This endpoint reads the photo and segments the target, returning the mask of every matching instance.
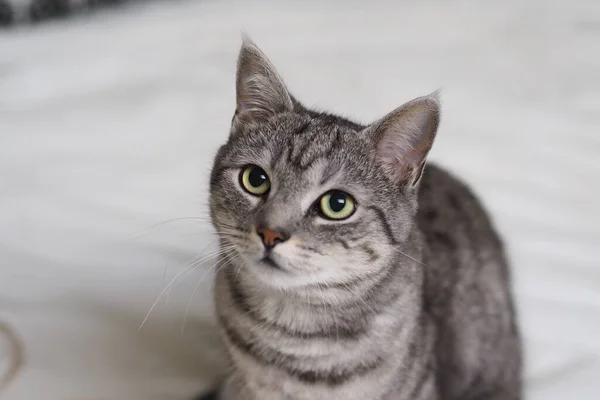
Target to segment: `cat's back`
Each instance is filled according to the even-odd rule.
[[[417,224],[422,234],[424,245],[423,261],[427,266],[427,299],[434,305],[444,306],[450,304],[449,299],[457,296],[453,293],[465,286],[471,286],[479,280],[482,274],[495,273],[492,281],[502,291],[507,284],[508,269],[501,240],[481,202],[466,185],[453,175],[438,166],[429,164],[424,171],[419,190]]]
[[[438,247],[443,244],[450,250],[476,251],[486,249],[496,249],[501,250],[502,244],[483,205],[470,189],[456,177],[436,165],[428,164],[424,171],[419,190],[417,222],[428,244]]]
[[[417,223],[424,241],[423,261],[426,271],[425,308],[437,327],[437,353],[440,384],[447,399],[465,399],[476,398],[479,390],[486,387],[486,380],[505,381],[515,395],[520,392],[520,343],[510,286],[510,274],[502,243],[484,206],[467,186],[449,173],[434,165],[428,165],[421,180]]]
[[[417,221],[418,226],[424,236],[426,247],[438,253],[473,253],[490,252],[503,254],[503,246],[488,214],[481,202],[467,186],[457,178],[438,166],[429,164],[424,171],[419,190]],[[432,253],[425,256],[431,257]]]

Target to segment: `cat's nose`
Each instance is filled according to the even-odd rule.
[[[266,228],[257,228],[257,232],[261,239],[266,249],[269,250],[279,243],[284,242],[289,239],[289,235],[285,233],[280,231],[276,231]]]

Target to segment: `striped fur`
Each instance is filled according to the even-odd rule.
[[[217,153],[211,176],[210,213],[224,250],[215,281],[216,312],[232,369],[219,394],[219,400],[365,400],[451,400],[520,400],[521,349],[510,289],[510,277],[501,244],[486,213],[471,192],[456,179],[435,166],[422,167],[439,125],[439,103],[435,94],[411,101],[370,126],[363,126],[339,117],[308,110],[291,96],[272,65],[254,44],[246,39],[240,54],[237,80],[238,102],[229,140]],[[356,199],[356,212],[345,221],[329,221],[315,212],[318,197],[332,189],[347,191]],[[263,197],[251,196],[240,187],[238,176],[246,165],[259,165],[269,177],[272,187]],[[266,251],[256,231],[258,225],[289,233],[289,239]]]

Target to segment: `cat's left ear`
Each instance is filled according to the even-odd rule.
[[[236,81],[236,114],[233,121],[252,121],[259,122],[266,119],[275,114],[293,110],[294,103],[282,79],[273,65],[262,51],[247,36],[243,36],[243,43],[238,58]]]
[[[420,179],[428,153],[432,146],[438,127],[440,119],[440,107],[439,92],[437,91],[429,95],[415,99],[403,105],[368,127],[365,131],[374,143],[375,158],[390,179],[397,183],[405,183],[414,187]]]

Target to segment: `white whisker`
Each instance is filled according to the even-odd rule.
[[[429,266],[419,260],[405,253],[400,250],[398,250],[400,254],[401,254],[414,261],[426,267],[428,267]]]
[[[227,250],[220,249],[220,250],[213,253],[199,261],[192,264],[188,266],[183,269],[177,274],[175,276],[170,282],[170,283],[166,285],[160,293],[148,312],[145,317],[138,329],[140,331],[149,317],[151,313],[154,309],[162,297],[165,293],[178,278],[191,268],[195,268],[203,262]],[[196,263],[196,267],[193,267]]]
[[[185,309],[184,316],[181,333],[183,335],[187,318],[188,313],[192,303],[193,298],[197,290],[204,279],[207,275],[213,268],[219,264],[218,262],[207,270],[202,276],[197,283],[192,293]],[[223,265],[220,266],[215,273],[218,273],[227,263],[232,261],[240,256],[234,248],[232,251],[226,254],[224,258],[219,261],[223,261]],[[230,256],[233,255],[233,257]]]

